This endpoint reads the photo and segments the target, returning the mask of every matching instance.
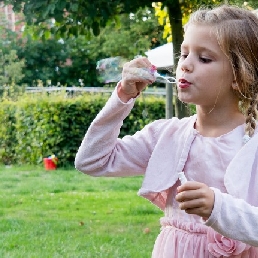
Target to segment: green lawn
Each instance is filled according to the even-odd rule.
[[[46,258],[50,257],[99,258],[105,257],[124,258],[150,258],[155,239],[159,231],[159,219],[162,215],[161,211],[146,200],[136,195],[142,181],[142,177],[126,178],[95,178],[87,176],[73,169],[59,169],[49,172],[40,167],[15,167],[7,168],[0,165],[0,258]]]

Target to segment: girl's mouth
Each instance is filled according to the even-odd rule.
[[[182,89],[184,89],[190,87],[191,83],[186,80],[182,78],[181,77],[178,81],[178,87]]]

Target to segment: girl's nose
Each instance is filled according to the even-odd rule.
[[[193,70],[193,65],[189,57],[189,56],[187,57],[182,61],[181,66],[181,70],[185,72],[192,72]]]

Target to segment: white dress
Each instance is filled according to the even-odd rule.
[[[152,256],[154,258],[212,258],[216,257],[253,258],[258,257],[258,248],[252,247],[241,242],[224,237],[217,233],[211,228],[204,225],[202,218],[196,215],[190,215],[179,209],[178,202],[174,201],[179,182],[170,189],[165,210],[165,217],[161,218],[161,232],[156,240]],[[202,182],[211,187],[217,188],[222,192],[227,193],[226,189],[224,185],[224,176],[227,166],[242,146],[243,124],[230,132],[219,137],[204,137],[197,133],[190,150],[184,169],[185,174],[188,180]]]

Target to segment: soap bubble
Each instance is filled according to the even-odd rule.
[[[98,80],[102,83],[108,83],[117,82],[121,80],[122,67],[126,61],[123,57],[117,56],[118,57],[113,57],[102,59],[97,62],[97,66],[96,68],[98,72]]]

